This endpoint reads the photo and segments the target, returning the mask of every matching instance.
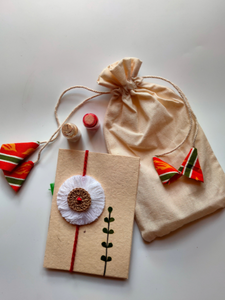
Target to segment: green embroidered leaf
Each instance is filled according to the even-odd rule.
[[[101,260],[106,262],[107,260],[106,261],[106,256],[102,255],[101,258]]]
[[[109,219],[106,217],[105,216],[104,221],[107,223],[109,223]],[[110,217],[110,219],[111,219],[111,218]]]
[[[113,209],[112,207],[108,207],[109,214],[110,213],[111,213]]]
[[[110,262],[108,261],[112,261],[112,259],[109,255],[109,257],[107,257],[107,261]]]
[[[106,248],[107,248],[107,246],[106,242],[102,242],[102,244],[101,245]]]
[[[114,218],[110,218],[110,222],[113,222],[115,219]]]
[[[107,228],[103,228],[103,232],[105,233],[109,233],[108,232]]]
[[[102,242],[102,244],[101,245],[105,248],[109,248],[113,247],[113,244],[111,243],[108,244],[108,246],[106,242]]]
[[[112,229],[108,231],[109,234],[113,234],[114,233],[114,229],[113,231]]]

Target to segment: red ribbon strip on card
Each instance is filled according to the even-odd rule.
[[[74,242],[72,254],[70,268],[70,272],[73,272],[75,258],[77,247],[78,236],[79,232],[79,227],[81,226],[77,225],[76,224],[76,228]],[[85,153],[84,161],[83,172],[83,176],[87,175],[86,174],[87,165],[89,150],[86,150]]]

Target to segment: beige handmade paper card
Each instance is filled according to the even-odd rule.
[[[51,214],[44,261],[44,267],[53,269],[57,269],[70,271],[72,255],[74,254],[74,243],[77,229],[79,229],[72,271],[111,277],[128,279],[133,229],[134,213],[138,180],[139,166],[139,158],[130,157],[89,152],[86,169],[86,174],[99,182],[104,192],[105,198],[105,204],[101,215],[93,222],[89,224],[77,226],[71,224],[64,219],[58,209],[57,202],[57,196],[60,188],[65,181],[75,175],[83,175],[85,151],[79,151],[60,149],[59,152],[54,191],[51,210]]]

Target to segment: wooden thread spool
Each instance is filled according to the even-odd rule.
[[[77,126],[75,124],[69,123],[67,123],[63,125],[62,129],[62,133],[68,140],[72,142],[76,142],[80,139],[81,135],[79,130]]]

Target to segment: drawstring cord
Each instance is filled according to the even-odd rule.
[[[193,124],[193,120],[192,116],[194,117],[195,121],[195,134],[193,140],[193,147],[195,147],[195,142],[197,137],[198,131],[198,124],[197,119],[195,115],[192,110],[188,100],[185,95],[179,87],[169,80],[165,78],[158,76],[150,76],[146,75],[148,76],[142,76],[142,78],[149,78],[160,79],[169,83],[175,88],[183,100],[184,103],[187,109],[190,123],[189,129],[186,135],[186,136],[180,144],[179,144],[173,149],[167,152],[165,152],[159,155],[155,155],[156,157],[163,156],[169,154],[173,152],[183,145],[189,136],[192,129]]]
[[[58,126],[57,130],[55,131],[48,141],[43,141],[39,143],[45,145],[39,150],[37,160],[33,162],[35,163],[33,164],[37,164],[40,159],[42,151],[47,147],[50,142],[54,142],[58,137],[59,136],[59,132],[62,127],[72,115],[72,114],[85,104],[86,102],[99,96],[107,94],[111,94],[111,92],[105,92],[97,91],[93,89],[81,85],[77,85],[69,88],[64,91],[60,96],[55,107],[55,116]],[[76,88],[80,88],[88,90],[97,94],[87,98],[73,109],[63,122],[61,125],[60,123],[57,112],[59,106],[62,98],[67,92],[73,89],[78,89]]]
[[[60,130],[62,127],[72,115],[72,114],[85,104],[88,101],[102,95],[113,94],[114,94],[115,90],[119,90],[121,88],[118,88],[114,89],[109,92],[103,92],[92,89],[85,86],[79,85],[68,88],[64,91],[63,92],[60,96],[55,107],[54,113],[58,127],[56,131],[53,134],[48,141],[43,141],[39,143],[45,145],[39,150],[37,160],[33,163],[36,164],[40,160],[41,154],[43,150],[47,147],[49,143],[53,142],[58,138]],[[77,88],[84,89],[95,93],[96,95],[91,96],[87,98],[84,100],[74,108],[63,122],[61,125],[60,123],[57,112],[58,108],[63,97],[68,91],[72,90]],[[142,80],[146,78],[160,79],[169,83],[175,88],[181,97],[187,109],[190,123],[189,129],[185,137],[182,142],[177,145],[176,147],[169,151],[163,153],[159,155],[154,155],[158,157],[163,156],[169,154],[173,152],[183,145],[189,136],[191,132],[193,125],[193,118],[194,116],[195,124],[195,134],[193,140],[193,147],[195,147],[195,142],[197,137],[198,131],[198,124],[197,119],[191,108],[191,107],[185,95],[178,86],[177,86],[169,80],[165,78],[159,76],[155,76],[147,75],[148,76],[136,77],[134,78],[137,83],[137,87],[142,85]],[[136,80],[139,79],[141,80]]]

